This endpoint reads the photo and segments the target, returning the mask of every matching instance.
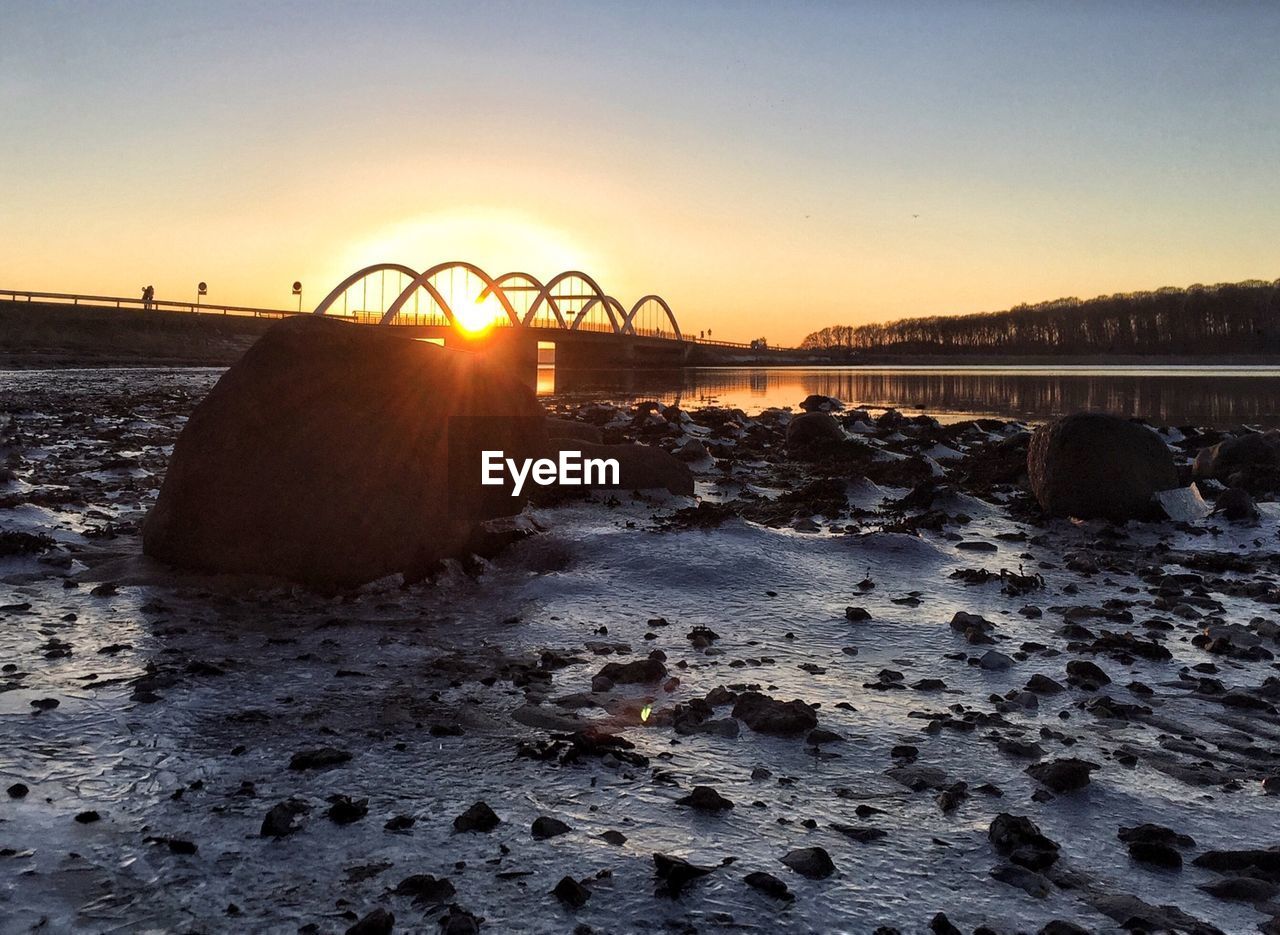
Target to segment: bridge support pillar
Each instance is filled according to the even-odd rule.
[[[611,335],[607,337],[589,332],[587,336],[567,335],[556,340],[556,369],[598,369],[629,368],[636,360],[636,346],[631,338]]]

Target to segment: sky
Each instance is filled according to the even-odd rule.
[[[384,260],[422,269],[444,260],[469,259],[495,275],[520,268],[545,279],[566,268],[583,268],[626,305],[651,291],[667,298],[686,332],[712,329],[714,337],[790,344],[822,326],[1000,309],[1026,301],[1280,276],[1280,3],[972,2],[485,2],[39,2],[0,0],[0,288],[133,295],[149,282],[161,298],[191,300],[198,280],[209,282],[209,302],[289,308],[295,278],[315,301],[353,269]]]

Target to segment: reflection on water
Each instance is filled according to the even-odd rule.
[[[539,394],[561,400],[608,399],[625,402],[648,398],[691,407],[715,404],[741,408],[749,413],[773,406],[794,406],[811,393],[834,396],[851,405],[922,410],[948,421],[982,415],[1037,420],[1085,409],[1146,418],[1157,424],[1229,426],[1246,423],[1280,428],[1280,367],[990,367],[802,368],[696,368],[683,370],[622,372],[595,370],[562,370],[539,380]]]

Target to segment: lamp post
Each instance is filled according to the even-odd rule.
[[[301,313],[302,293],[302,283],[299,281],[294,281],[292,285],[292,293],[298,298],[297,307],[298,312]]]

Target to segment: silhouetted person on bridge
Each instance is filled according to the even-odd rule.
[[[152,310],[154,307],[154,286],[148,285],[142,289],[142,298],[144,310]]]

